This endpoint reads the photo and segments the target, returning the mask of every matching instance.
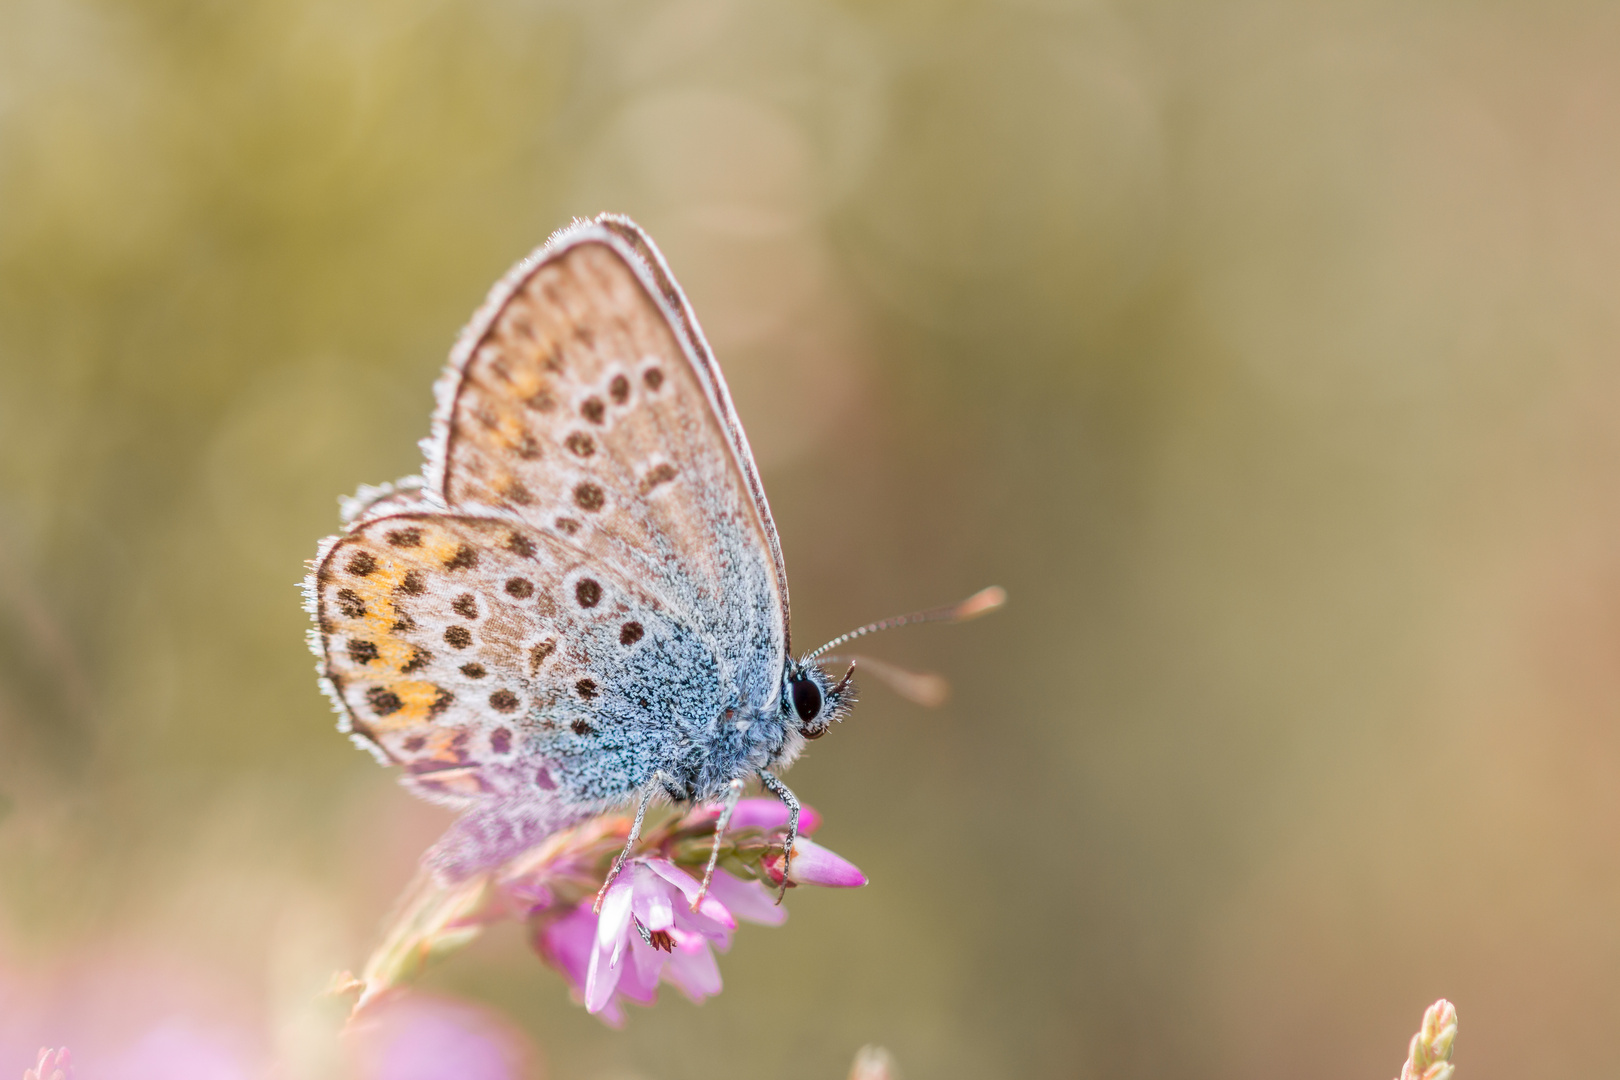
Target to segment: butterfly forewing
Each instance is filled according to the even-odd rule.
[[[474,323],[458,352],[440,449],[442,498],[449,507],[499,507],[643,591],[708,644],[746,642],[748,649],[710,648],[722,661],[721,677],[740,705],[760,707],[775,695],[786,648],[786,606],[773,527],[726,405],[718,376],[694,351],[694,339],[662,299],[650,268],[607,231],[591,226],[566,243],[556,243],[498,290],[485,317]]]

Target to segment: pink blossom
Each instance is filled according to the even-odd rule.
[[[2,1080],[16,1080],[43,1040],[73,1047],[41,1061],[30,1071],[47,1080],[59,1071],[64,1078],[92,1076],[99,1080],[244,1080],[264,1074],[268,1057],[248,990],[213,972],[191,965],[179,957],[162,955],[134,939],[110,938],[90,942],[81,954],[65,957],[46,969],[14,969],[0,956],[0,1057],[18,1063]]]
[[[66,1046],[58,1049],[43,1048],[39,1051],[37,1065],[24,1073],[23,1080],[72,1080],[71,1054]]]
[[[606,894],[598,917],[589,898],[539,932],[537,943],[542,956],[567,977],[588,1009],[616,1027],[624,1022],[623,1000],[652,1004],[660,981],[669,982],[696,1003],[720,991],[722,981],[712,949],[727,950],[738,919],[779,926],[788,914],[761,880],[745,881],[718,869],[695,913],[690,908],[701,892],[699,879],[663,857],[640,857],[628,862]],[[796,847],[790,880],[844,886],[865,884],[866,879],[853,864],[803,838]],[[809,874],[801,874],[801,857]]]
[[[729,823],[729,830],[756,828],[772,831],[785,829],[789,818],[789,809],[776,798],[755,798],[739,799]],[[821,824],[821,815],[811,807],[807,805],[802,807],[798,829],[800,836],[808,836],[817,831]],[[719,807],[712,807],[713,814],[718,817]]]
[[[513,1080],[533,1074],[532,1057],[527,1039],[491,1012],[473,1004],[414,993],[397,992],[370,1008],[345,1034],[355,1080]]]
[[[868,879],[856,866],[830,850],[805,838],[800,838],[795,844],[792,861],[787,874],[788,882],[795,884],[806,884],[840,888],[860,887],[868,883]],[[763,866],[775,884],[781,884],[783,855],[778,853],[764,860]]]
[[[541,951],[573,984],[589,1011],[617,1026],[623,1022],[622,999],[652,1004],[660,980],[671,983],[695,1002],[720,991],[721,976],[710,945],[726,950],[738,921],[719,896],[755,893],[760,904],[770,907],[770,899],[759,882],[743,883],[720,870],[696,913],[689,909],[700,888],[699,881],[667,859],[646,856],[627,863],[606,894],[599,917],[592,912],[592,899],[583,900],[569,915],[551,924],[540,935]]]
[[[813,808],[802,808],[792,864],[784,882],[782,867],[788,809],[775,799],[753,798],[738,802],[717,848],[715,834],[722,808],[711,805],[652,817],[595,910],[598,889],[630,831],[631,820],[624,814],[604,814],[562,831],[485,875],[446,886],[425,873],[401,902],[394,923],[358,979],[348,975],[341,985],[359,988],[358,1016],[391,989],[413,978],[426,958],[460,947],[493,922],[509,917],[527,920],[536,952],[563,975],[587,1009],[615,1027],[625,1021],[624,1002],[653,1003],[660,983],[668,982],[697,1003],[719,992],[722,984],[714,950],[727,951],[739,920],[778,926],[788,917],[778,898],[783,884],[859,887],[868,881],[856,866],[806,837],[822,823]],[[720,856],[705,896],[699,879],[713,854]]]

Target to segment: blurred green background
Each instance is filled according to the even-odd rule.
[[[0,824],[0,1076],[18,1074],[39,1044],[74,1039],[88,1074],[153,1022],[208,1039],[249,1075],[334,1076],[331,1005],[310,1002],[333,968],[358,966],[415,856],[445,823],[340,736],[315,685],[295,586],[344,493],[416,470],[434,377],[457,330],[499,274],[573,215],[626,211],[657,238],[710,333],[759,456],[792,573],[796,643],[999,582],[1013,599],[995,619],[883,638],[874,654],[951,675],[954,700],[927,712],[868,683],[858,713],[791,772],[792,785],[828,818],[820,838],[869,872],[864,891],[794,893],[786,928],[741,930],[718,998],[696,1009],[671,992],[616,1033],[586,1015],[511,931],[434,970],[428,987],[489,1005],[532,1039],[552,1078],[841,1077],[862,1042],[891,1047],[909,1078],[1375,1078],[1394,1074],[1423,1007],[1442,993],[1459,1003],[1463,1076],[1605,1075],[1620,1062],[1620,423],[1620,11],[1599,3],[1022,2],[233,0],[13,0],[0,6]]]

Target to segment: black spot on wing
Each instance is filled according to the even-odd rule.
[[[403,707],[403,703],[397,694],[382,687],[372,687],[366,691],[365,698],[377,717],[385,717],[399,711]]]
[[[578,484],[573,491],[573,497],[577,506],[588,512],[597,512],[605,505],[605,491],[599,486],[588,481]]]
[[[653,467],[642,479],[639,484],[639,493],[645,495],[661,485],[674,479],[677,474],[677,470],[672,464],[665,462]]]

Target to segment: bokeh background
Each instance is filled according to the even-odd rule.
[[[70,1042],[87,1077],[340,1077],[333,1004],[313,999],[333,968],[358,966],[416,855],[445,823],[339,735],[314,682],[296,586],[343,493],[416,470],[435,374],[457,330],[498,274],[575,214],[630,212],[659,240],[715,344],[762,466],[792,572],[796,641],[807,646],[865,620],[1004,584],[1013,602],[993,620],[888,636],[874,654],[951,675],[955,698],[928,712],[868,684],[860,710],[790,775],[828,820],[821,838],[872,876],[858,893],[796,892],[785,929],[744,929],[723,964],[726,993],[696,1009],[672,993],[614,1033],[580,1010],[510,931],[433,970],[425,984],[555,1078],[841,1077],[861,1043],[888,1045],[910,1078],[1387,1078],[1425,1006],[1443,993],[1460,1005],[1459,1064],[1468,1080],[1620,1071],[1620,311],[1620,12],[1603,3],[876,1],[9,0],[0,13],[0,1076],[18,1075],[39,1044]]]

